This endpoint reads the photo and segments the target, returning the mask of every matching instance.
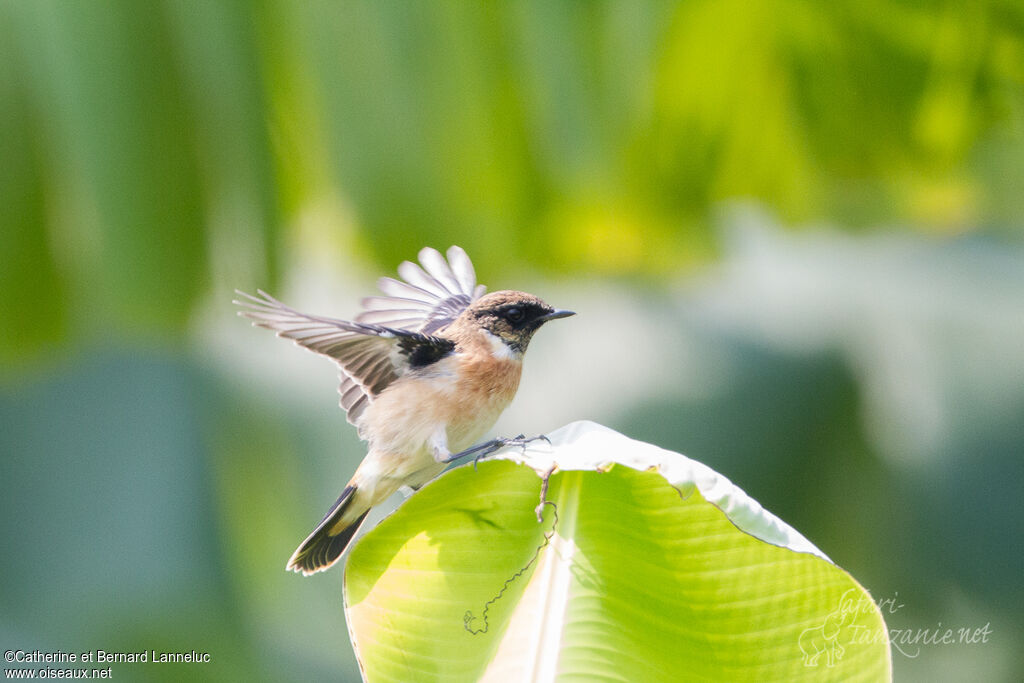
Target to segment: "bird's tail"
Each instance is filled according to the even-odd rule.
[[[298,548],[288,562],[287,569],[308,575],[331,568],[344,552],[368,513],[368,508],[349,524],[337,529],[342,518],[348,513],[357,487],[350,485],[344,491],[315,529]]]

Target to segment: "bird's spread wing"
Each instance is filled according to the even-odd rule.
[[[340,366],[342,379],[339,389],[341,406],[347,413],[349,421],[356,425],[369,402],[408,369],[428,365],[449,354],[454,348],[454,342],[440,337],[387,326],[349,321],[301,313],[277,300],[262,290],[258,290],[259,297],[239,292],[241,298],[235,302],[245,308],[241,314],[254,320],[254,324],[273,330],[281,337],[292,339],[298,344],[332,359]]]
[[[470,259],[460,247],[452,246],[447,252],[447,261],[438,251],[431,248],[423,248],[418,255],[422,267],[409,261],[403,262],[397,270],[402,280],[385,277],[378,281],[379,289],[388,296],[366,297],[362,302],[365,311],[355,318],[357,322],[377,324],[431,334],[452,322],[476,299],[486,291],[486,286],[476,284],[476,275]]]
[[[454,320],[468,305],[485,291],[485,287],[476,285],[473,267],[464,251],[457,247],[448,249],[448,262],[435,250],[426,248],[419,255],[423,268],[406,261],[398,269],[405,282],[383,277],[379,284],[388,297],[371,297],[363,301],[365,310],[352,322],[333,318],[304,314],[289,307],[262,291],[256,297],[239,291],[240,298],[235,303],[245,308],[240,314],[253,319],[255,324],[275,331],[278,335],[334,360],[340,367],[340,403],[350,422],[358,426],[361,415],[370,402],[391,383],[409,369],[428,365],[451,353],[454,348],[453,341],[431,334]]]

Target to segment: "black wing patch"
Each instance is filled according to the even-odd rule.
[[[408,360],[411,369],[421,368],[433,364],[453,352],[456,344],[451,340],[427,335],[412,333],[407,333],[399,337],[398,345],[402,352]]]

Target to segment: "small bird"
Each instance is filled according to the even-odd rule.
[[[340,367],[340,404],[369,450],[337,501],[291,557],[286,568],[307,575],[330,568],[342,556],[370,509],[405,485],[415,490],[442,472],[448,463],[466,455],[492,452],[508,443],[522,443],[524,439],[496,439],[469,449],[488,431],[515,395],[520,381],[523,356],[534,333],[547,321],[575,315],[572,311],[554,309],[539,298],[521,291],[498,291],[485,295],[486,287],[479,285],[470,259],[462,249],[452,245],[445,258],[435,249],[425,248],[418,253],[421,266],[405,261],[397,269],[402,280],[384,277],[377,283],[385,295],[362,299],[363,311],[352,321],[304,314],[287,306],[260,289],[257,297],[238,291],[242,315],[308,349],[331,358]]]

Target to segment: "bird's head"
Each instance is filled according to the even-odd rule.
[[[475,301],[463,314],[467,321],[497,338],[516,354],[522,354],[526,349],[534,333],[547,321],[575,315],[573,311],[555,309],[536,296],[524,292],[505,290],[488,294]]]

